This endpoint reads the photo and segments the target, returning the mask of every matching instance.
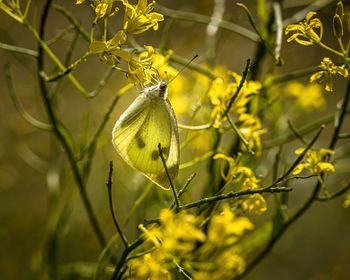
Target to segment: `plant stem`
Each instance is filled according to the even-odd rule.
[[[112,184],[113,166],[113,161],[110,161],[110,166],[108,178],[108,182],[106,183],[108,191],[109,205],[111,214],[116,228],[125,247],[126,249],[129,245],[129,244],[118,223],[115,213],[113,204],[112,191]]]
[[[37,76],[39,81],[40,91],[50,120],[52,124],[53,130],[58,140],[61,144],[68,158],[73,175],[78,186],[83,203],[91,224],[94,230],[100,244],[103,249],[106,244],[106,240],[101,229],[99,225],[96,217],[93,211],[92,206],[87,194],[86,189],[81,176],[76,162],[72,151],[64,135],[59,128],[56,116],[51,105],[50,101],[47,96],[47,90],[44,79],[40,73],[44,70],[44,48],[42,44],[45,31],[45,27],[48,13],[52,0],[47,0],[41,17],[40,24],[39,34],[35,33],[38,39],[38,71]]]
[[[237,192],[231,192],[214,196],[201,199],[200,200],[179,206],[179,210],[188,209],[200,206],[204,204],[207,204],[211,202],[216,201],[232,198],[240,197],[241,196],[254,194],[261,193],[270,193],[283,192],[287,192],[292,191],[292,188],[288,187],[274,187],[268,186],[268,187],[256,189],[250,189]]]
[[[199,14],[188,12],[170,9],[162,6],[158,4],[155,5],[156,9],[157,10],[166,16],[168,16],[175,19],[179,19],[187,21],[195,22],[204,24],[208,24],[210,22],[211,18],[211,17]],[[218,25],[223,29],[234,32],[254,42],[258,41],[259,37],[254,33],[248,29],[245,28],[239,25],[226,21],[222,20],[218,20]]]
[[[161,159],[167,176],[172,190],[175,201],[176,208],[176,212],[180,205],[178,195],[177,195],[175,187],[171,179],[168,169],[166,165],[166,162],[163,155],[162,148],[160,143],[158,143],[158,145],[159,155]]]

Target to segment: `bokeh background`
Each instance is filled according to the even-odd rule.
[[[53,263],[59,272],[59,279],[79,279],[91,272],[100,252],[100,248],[88,221],[64,153],[52,133],[38,130],[24,121],[16,110],[10,97],[6,83],[4,68],[0,68],[0,279],[45,279],[43,272],[48,263]],[[340,197],[327,203],[317,202],[294,224],[289,228],[267,257],[244,279],[310,279],[315,280],[338,279],[350,279],[350,235],[349,210],[342,207],[344,198]],[[115,167],[113,192],[118,216],[123,223],[136,200],[148,184],[147,180],[124,163],[114,150],[111,141],[111,131],[116,120],[138,94],[134,88],[121,97],[99,141],[87,188],[95,211],[105,234],[109,238],[115,233],[108,207],[106,184],[109,160],[114,160]],[[58,112],[78,143],[83,143],[91,137],[118,89],[127,84],[126,76],[116,71],[102,92],[94,99],[88,100],[75,90],[67,78],[61,83],[56,102]],[[17,95],[26,110],[37,119],[47,121],[46,114],[38,92],[38,82],[36,78],[36,62],[32,57],[0,49],[1,67],[9,62]],[[167,48],[172,49],[175,54],[188,60],[195,54],[199,54],[196,64],[206,63],[206,25],[189,21],[175,20],[168,32]],[[244,38],[226,30],[219,30],[217,36],[215,65],[224,65],[231,70],[241,74],[247,58],[254,58],[256,45]],[[283,118],[285,122],[289,117],[297,127],[335,111],[337,103],[345,91],[346,79],[338,78],[335,83],[334,93],[324,93],[328,108],[311,112],[298,110],[293,99],[283,97],[284,83],[276,87],[283,99]],[[331,55],[317,46],[305,47],[292,42],[287,44],[284,36],[281,55],[285,65],[275,69],[276,73],[283,73],[319,64],[322,58]],[[132,239],[137,237],[136,225],[145,218],[154,219],[158,210],[166,206],[171,197],[169,193],[154,186],[129,224],[126,233]],[[0,42],[36,50],[37,44],[28,30],[0,11]],[[108,69],[96,56],[92,56],[73,73],[86,89],[93,90]],[[213,0],[187,1],[169,1],[158,0],[159,4],[172,9],[187,11],[210,16],[213,9]],[[325,3],[317,12],[324,25],[324,40],[332,46],[337,47],[332,32],[332,18],[337,1],[315,1]],[[77,18],[88,32],[94,17],[93,10],[87,5],[73,5],[74,0],[53,1],[63,6]],[[293,183],[294,190],[291,196],[291,210],[297,209],[313,188],[316,179]],[[180,172],[179,181],[182,185],[191,173],[197,172],[198,176],[192,184],[192,196],[195,198],[205,179],[206,163],[202,163]],[[243,10],[235,5],[235,1],[226,1],[224,18],[252,30]],[[52,38],[69,25],[68,21],[52,8],[49,15],[46,39]],[[327,181],[331,190],[335,190],[343,180],[349,178],[350,163],[346,156],[336,162],[337,175]],[[149,31],[136,37],[138,43],[157,47],[165,31],[167,16],[157,32]],[[288,18],[313,1],[284,1],[283,19]],[[63,57],[74,33],[70,33],[51,47],[59,57]],[[302,145],[294,140],[283,149],[282,159],[288,162],[293,156],[294,149]],[[273,200],[267,195],[269,212],[260,217],[250,217],[258,226],[272,215]],[[88,48],[88,44],[80,39],[73,53],[73,59],[79,58]],[[329,124],[321,139],[317,144],[318,148],[328,145],[331,128]],[[110,19],[111,28],[117,30],[122,24],[122,18],[117,15]],[[243,1],[251,10],[256,17],[256,1]],[[176,113],[185,103],[178,103],[170,93]],[[196,151],[192,151],[182,156],[182,162],[189,161]],[[272,62],[267,59],[263,64],[262,73],[269,70]],[[265,152],[262,156],[262,162],[273,160],[271,153]],[[268,166],[262,164],[256,171],[266,175]],[[53,63],[47,57],[45,69],[53,69]],[[177,114],[180,123],[188,121],[185,115]],[[191,71],[187,69],[180,75],[191,78]],[[40,15],[44,1],[37,1]],[[308,76],[298,80],[308,84]],[[346,145],[349,140],[342,140],[339,145]],[[270,139],[272,135],[266,134],[264,140]],[[29,18],[35,16],[31,10]],[[182,67],[173,63],[178,70]]]

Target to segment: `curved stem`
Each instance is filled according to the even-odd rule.
[[[40,24],[40,28],[38,36],[39,39],[38,44],[38,72],[37,74],[39,82],[40,90],[48,115],[53,127],[53,130],[58,140],[61,144],[68,158],[73,175],[78,186],[83,203],[91,224],[102,248],[104,248],[106,244],[106,240],[101,229],[99,225],[96,217],[93,211],[92,206],[87,194],[85,186],[76,162],[74,156],[73,152],[64,135],[61,131],[59,127],[59,123],[56,117],[47,94],[48,94],[44,79],[40,73],[44,70],[44,49],[42,45],[45,29],[46,22],[48,13],[52,0],[47,0],[41,17]]]

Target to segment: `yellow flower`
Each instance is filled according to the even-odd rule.
[[[324,109],[327,105],[326,101],[323,96],[322,92],[322,88],[317,84],[313,84],[305,85],[299,82],[291,82],[285,87],[284,91],[287,96],[295,97],[296,101],[296,105],[300,108],[308,112],[320,109]]]
[[[258,189],[260,180],[256,178],[253,172],[249,167],[239,166],[240,154],[236,159],[227,156],[223,154],[217,154],[212,158],[217,159],[223,159],[229,164],[228,170],[226,174],[224,174],[225,166],[224,164],[221,165],[220,172],[222,177],[226,182],[227,184],[232,183],[237,183],[242,181],[239,191],[247,190],[251,190]],[[265,199],[259,194],[253,194],[251,195],[243,196],[238,198],[237,200],[242,209],[252,215],[256,214],[260,215],[267,210]]]
[[[235,158],[229,157],[223,154],[217,154],[213,157],[214,161],[216,159],[222,159],[225,161],[221,164],[220,168],[220,172],[222,177],[226,182],[227,184],[239,182],[243,177],[250,177],[255,176],[253,172],[250,168],[238,165],[241,157],[241,153]],[[227,173],[225,175],[225,167],[224,163],[227,162],[229,166]]]
[[[325,156],[333,155],[335,151],[323,148],[319,150],[308,150],[305,155],[305,157],[301,162],[301,163],[296,166],[293,172],[294,175],[300,174],[303,169],[307,169],[310,173],[315,174],[325,173],[326,174],[331,174],[335,172],[335,168],[334,167],[331,163],[325,162],[324,161]],[[306,148],[300,148],[295,151],[296,154],[301,154],[304,150]]]
[[[256,150],[256,154],[258,157],[261,153],[262,148],[261,139],[261,135],[266,133],[267,131],[266,129],[262,129],[261,123],[259,118],[250,114],[241,114],[238,119],[239,123],[239,129],[244,138],[248,141],[248,144],[251,149],[255,149]],[[245,148],[242,144],[242,148],[244,148],[245,150]]]
[[[322,70],[314,74],[310,77],[310,82],[312,82],[316,81],[319,83],[324,83],[325,90],[328,91],[333,91],[333,76],[337,74],[339,74],[346,78],[348,77],[348,71],[346,68],[339,66],[334,65],[334,63],[327,57],[325,57],[321,63],[321,65],[319,66]]]
[[[178,71],[173,67],[168,64],[169,56],[173,53],[170,49],[165,56],[159,53],[155,53],[152,57],[152,66],[157,69],[159,75],[162,80],[169,81],[173,78],[178,74]]]
[[[196,217],[183,211],[175,215],[172,211],[167,209],[163,209],[160,214],[159,217],[161,223],[160,227],[156,226],[147,231],[144,235],[145,239],[154,243],[154,245],[158,243],[154,240],[160,240],[160,244],[159,249],[165,252],[163,254],[175,254],[179,255],[184,256],[189,253],[195,248],[197,242],[204,242],[206,238],[204,233],[197,228],[199,221]]]
[[[90,5],[94,8],[96,16],[94,22],[95,23],[100,19],[107,15],[110,16],[111,16],[115,15],[118,11],[120,9],[116,8],[113,10],[112,11],[113,5],[113,3],[117,1],[118,0],[89,0],[93,3]],[[80,4],[84,2],[86,0],[77,0],[76,3],[76,4]]]
[[[215,263],[217,264],[217,268],[213,274],[213,279],[221,280],[222,279],[232,279],[232,277],[234,277],[243,273],[245,269],[246,263],[245,265],[245,260],[239,255],[240,251],[239,246],[235,246],[231,248],[222,252],[216,259]]]
[[[234,72],[226,71],[226,74],[219,77],[215,79],[212,83],[208,93],[208,96],[211,102],[214,106],[211,115],[213,122],[212,126],[216,128],[220,127],[221,123],[227,119],[222,117],[222,115],[225,111],[228,100],[232,98],[236,92],[239,85],[241,81],[242,77]],[[235,101],[230,109],[230,112],[239,113],[244,113],[246,110],[246,105],[255,95],[259,94],[261,87],[261,83],[256,81],[245,81],[238,95],[235,99]],[[231,77],[235,78],[235,82],[230,82]]]
[[[120,63],[118,57],[120,57],[127,61],[131,58],[131,54],[128,52],[121,50],[120,51],[121,46],[126,40],[126,34],[122,31],[118,31],[116,35],[111,39],[108,41],[95,41],[91,42],[89,47],[91,52],[94,54],[100,54],[100,58],[101,60],[105,60],[107,65],[111,67],[116,63]]]
[[[244,259],[239,255],[241,250],[239,246],[234,246],[222,251],[214,258],[214,262],[210,263],[206,263],[198,269],[191,274],[195,280],[214,280],[231,279],[234,277],[243,273],[245,269],[246,264]]]
[[[240,199],[239,202],[240,205],[243,210],[248,212],[248,214],[253,215],[261,215],[267,211],[267,208],[265,199],[259,194],[254,194],[247,196]]]
[[[129,263],[130,270],[132,274],[131,280],[132,279],[145,280],[149,279],[160,280],[172,280],[171,274],[168,270],[166,266],[167,261],[166,257],[161,250],[156,250],[148,254],[144,255],[143,257],[132,259]]]
[[[131,54],[131,56],[129,60],[127,60],[128,64],[128,81],[135,84],[140,83],[144,80],[144,84],[151,82],[152,76],[157,74],[156,70],[152,67],[152,60],[154,53],[153,47],[151,46],[144,46],[146,49],[146,51],[140,53],[138,56],[134,57],[134,55],[137,51],[138,50],[134,50]]]
[[[247,217],[237,217],[231,210],[228,204],[224,204],[222,213],[220,215],[216,215],[211,219],[208,230],[208,242],[216,248],[222,248],[234,244],[238,239],[246,230],[250,230],[254,227]]]
[[[290,32],[296,32],[287,39],[287,42],[292,42],[290,41],[294,40],[300,44],[305,45],[311,45],[320,43],[323,33],[323,26],[321,21],[317,18],[311,19],[316,13],[317,12],[310,12],[306,15],[306,19],[302,22],[297,23],[299,24],[292,24],[287,26],[285,30],[285,35],[286,35]],[[319,35],[315,30],[315,29],[319,29]]]
[[[155,12],[151,12],[153,8],[154,1],[147,5],[147,0],[138,0],[138,3],[135,5],[130,4],[127,0],[121,0],[125,7],[124,25],[124,29],[127,33],[132,34],[139,34],[151,28],[155,30],[159,29],[158,28],[158,21],[163,21],[164,19],[163,15]]]

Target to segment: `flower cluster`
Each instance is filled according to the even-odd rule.
[[[325,157],[334,154],[334,151],[332,150],[321,148],[323,149],[317,150],[308,150],[306,153],[304,158],[301,163],[297,165],[293,171],[293,174],[296,175],[300,173],[305,169],[309,171],[310,173],[315,174],[325,173],[326,174],[331,174],[335,172],[335,168],[334,167],[331,163],[327,162],[325,162]],[[302,154],[305,148],[300,148],[295,151],[296,154]]]
[[[305,20],[296,24],[288,25],[285,30],[286,35],[291,32],[295,32],[287,39],[287,42],[294,40],[298,43],[304,45],[318,45],[327,50],[340,56],[344,61],[344,66],[336,66],[329,57],[324,57],[320,66],[321,70],[310,77],[310,82],[316,81],[319,83],[323,83],[326,91],[333,91],[333,76],[338,74],[346,78],[348,77],[348,71],[345,67],[346,65],[349,70],[349,59],[348,55],[349,49],[344,47],[342,40],[344,33],[343,23],[344,17],[344,10],[342,2],[339,0],[333,19],[333,32],[338,41],[341,51],[335,50],[322,42],[323,28],[322,22],[317,18],[312,18],[317,12],[309,12],[306,16]]]
[[[255,150],[257,156],[260,156],[262,150],[261,135],[266,133],[267,131],[268,130],[262,128],[261,122],[259,118],[258,117],[251,114],[250,114],[242,113],[244,114],[240,114],[238,119],[239,125],[239,129],[244,138],[246,139],[250,148]],[[245,149],[245,145],[241,145],[243,150]]]
[[[289,82],[284,89],[285,96],[286,95],[294,98],[296,106],[305,111],[310,112],[317,110],[321,110],[325,108],[327,104],[325,99],[323,95],[322,87],[316,84],[311,84],[305,85],[299,82]]]
[[[119,10],[118,8],[113,9],[113,5],[115,1],[116,2],[119,0],[90,0],[92,8],[94,9],[96,16],[94,22],[95,23],[106,16],[112,16],[116,14]],[[77,0],[76,3],[77,4],[81,4],[86,1],[84,0]]]
[[[157,75],[156,71],[152,65],[155,53],[151,46],[144,46],[146,51],[142,52],[137,55],[137,50],[128,51],[122,50],[122,46],[127,40],[127,34],[140,34],[150,29],[157,30],[158,28],[158,22],[164,20],[163,15],[152,11],[154,2],[149,3],[148,5],[147,0],[138,0],[137,4],[135,5],[130,4],[127,0],[118,0],[124,5],[125,9],[123,29],[118,31],[112,39],[108,40],[105,39],[101,41],[93,40],[90,44],[90,52],[94,54],[100,54],[100,59],[106,61],[107,66],[122,70],[122,69],[115,67],[115,65],[120,63],[120,59],[124,60],[128,65],[128,69],[123,71],[127,72],[129,82],[136,84],[144,81],[149,82],[152,75]],[[94,23],[107,16],[113,16],[118,10],[118,9],[113,10],[112,6],[116,0],[92,0],[91,6],[94,8],[96,16]],[[81,4],[86,0],[77,0],[76,4]],[[159,60],[159,58],[154,59]]]
[[[214,107],[212,111],[211,117],[213,121],[213,127],[217,128],[226,120],[223,114],[226,110],[227,102],[233,97],[237,90],[241,81],[242,77],[234,72],[226,71],[226,73],[216,78],[212,83],[208,93],[209,98]],[[254,81],[245,81],[241,90],[236,98],[234,103],[230,109],[230,111],[235,113],[240,114],[245,112],[247,103],[252,100],[255,95],[259,94],[261,87],[261,83]],[[234,78],[234,82],[231,81],[231,78]]]
[[[285,30],[285,34],[287,35],[291,32],[296,32],[286,40],[288,41],[286,42],[290,42],[294,40],[300,44],[304,45],[308,45],[319,44],[322,38],[323,32],[323,26],[321,21],[317,18],[311,19],[315,14],[316,16],[316,12],[309,12],[306,16],[305,20],[297,24],[292,24],[287,26]],[[315,32],[318,28],[319,32]]]
[[[326,91],[333,91],[333,77],[337,74],[338,74],[346,78],[348,77],[348,70],[345,68],[341,66],[337,66],[327,57],[325,57],[321,63],[320,67],[321,71],[317,72],[310,77],[310,82],[314,82],[315,81],[319,83],[323,83]]]
[[[180,266],[195,279],[222,279],[244,273],[245,265],[244,259],[240,255],[240,249],[237,243],[245,231],[253,228],[253,224],[245,217],[237,217],[231,210],[229,206],[225,203],[221,214],[213,216],[209,223],[206,235],[201,228],[202,219],[198,217],[183,211],[177,214],[167,209],[163,209],[160,214],[159,219],[160,223],[147,229],[143,227],[145,243],[145,249],[150,248],[142,257],[135,258],[130,261],[128,265],[130,269],[129,274],[124,278],[141,279],[171,279],[175,269]]]
[[[250,168],[240,165],[240,161],[241,155],[239,155],[235,158],[229,157],[223,154],[217,154],[212,158],[216,159],[220,159],[224,160],[221,165],[220,170],[221,176],[226,182],[226,184],[237,183],[241,184],[238,191],[258,189],[260,180],[256,178],[255,174]],[[237,201],[242,210],[247,212],[251,215],[257,214],[260,215],[266,212],[267,208],[265,199],[259,194],[253,194],[237,198]],[[225,175],[225,163],[229,164],[228,165],[228,169]]]

